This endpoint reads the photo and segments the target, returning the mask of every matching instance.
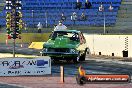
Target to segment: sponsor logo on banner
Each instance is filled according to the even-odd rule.
[[[41,60],[37,60],[37,64],[38,68],[45,68],[44,65],[48,64],[48,61]]]
[[[8,68],[10,69],[15,69],[24,68],[24,66],[23,65],[15,66],[13,65]]]
[[[80,66],[78,70],[79,72],[80,73],[76,76],[76,80],[79,85],[82,85],[86,83],[129,83],[131,80],[131,76],[127,74],[86,74],[86,72],[82,66]]]
[[[14,76],[29,75],[40,75],[51,74],[51,65],[50,58],[43,59],[41,58],[32,59],[18,58],[12,59],[14,58],[9,58],[11,59],[1,59],[0,62],[0,76]]]

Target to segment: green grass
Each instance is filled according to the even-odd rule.
[[[105,27],[96,27],[82,26],[84,27],[80,26],[68,26],[68,29],[71,30],[72,30],[72,29],[81,31],[85,33],[92,33],[90,34],[94,33],[98,33],[99,31],[99,34],[103,34],[104,28]],[[106,27],[106,31],[110,32],[109,33],[109,35],[114,35],[112,34],[116,35],[114,34],[121,35],[127,35],[125,34],[130,35],[132,35],[132,31],[129,29],[126,30],[125,28],[125,30],[128,32],[124,33],[126,32],[121,32],[122,30],[121,31],[122,27],[118,26],[114,26],[116,27]],[[23,29],[22,28],[22,33],[37,33],[38,29],[36,28],[29,28],[28,26],[27,30]],[[50,33],[55,30],[54,29],[53,27],[52,27],[48,27],[50,28],[42,28],[42,33]],[[0,28],[0,33],[6,33],[6,29],[7,28],[4,27]]]
[[[101,30],[105,28],[103,27],[95,27],[83,26],[84,27],[80,26],[68,26],[67,25],[68,29],[72,30],[70,29],[83,30],[98,30],[96,29]],[[28,26],[27,31],[31,32],[39,30],[36,28],[29,28]],[[55,29],[51,27],[48,28],[42,28],[42,30],[53,31]],[[0,27],[1,31],[6,31],[6,29],[7,28],[3,27],[1,29]],[[108,30],[113,28],[111,27],[106,27],[107,30],[108,28]],[[22,31],[25,31],[25,29],[22,29]]]

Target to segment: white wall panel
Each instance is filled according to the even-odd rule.
[[[112,56],[112,53],[114,53],[114,56],[119,56],[123,57],[123,55],[122,51],[125,50],[125,38],[128,37],[128,57],[132,57],[132,35],[89,35],[85,34],[85,36],[89,49],[90,47],[91,54],[95,54],[99,55],[99,53],[100,51],[102,55],[107,55]]]

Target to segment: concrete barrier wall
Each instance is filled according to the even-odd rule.
[[[25,43],[38,42],[44,42],[48,40],[50,33],[42,33],[44,34],[36,33],[22,33],[21,36],[23,38],[19,39],[16,39],[16,43]],[[7,39],[7,37],[8,36],[4,33],[0,33],[0,43],[5,43],[6,41],[6,40],[9,42],[7,43],[11,43],[14,41],[11,39]]]
[[[132,36],[128,38],[128,46],[129,52],[128,53],[129,57],[132,57]]]
[[[94,54],[99,55],[99,51],[101,55],[107,55],[112,56],[112,52],[114,55],[115,56],[123,57],[123,52],[121,51],[128,50],[128,57],[132,57],[132,35],[88,35],[86,34],[85,36],[88,46],[90,49],[91,54]]]

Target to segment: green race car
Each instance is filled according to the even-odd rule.
[[[85,37],[84,37],[82,32],[75,30],[63,30],[61,31],[56,31],[52,32],[52,33],[49,38],[49,40],[45,43],[44,43],[42,52],[41,53],[42,56],[50,56],[53,61],[66,60],[68,62],[72,60],[76,63],[76,62],[83,61],[85,60],[87,49],[88,49],[86,43]]]

